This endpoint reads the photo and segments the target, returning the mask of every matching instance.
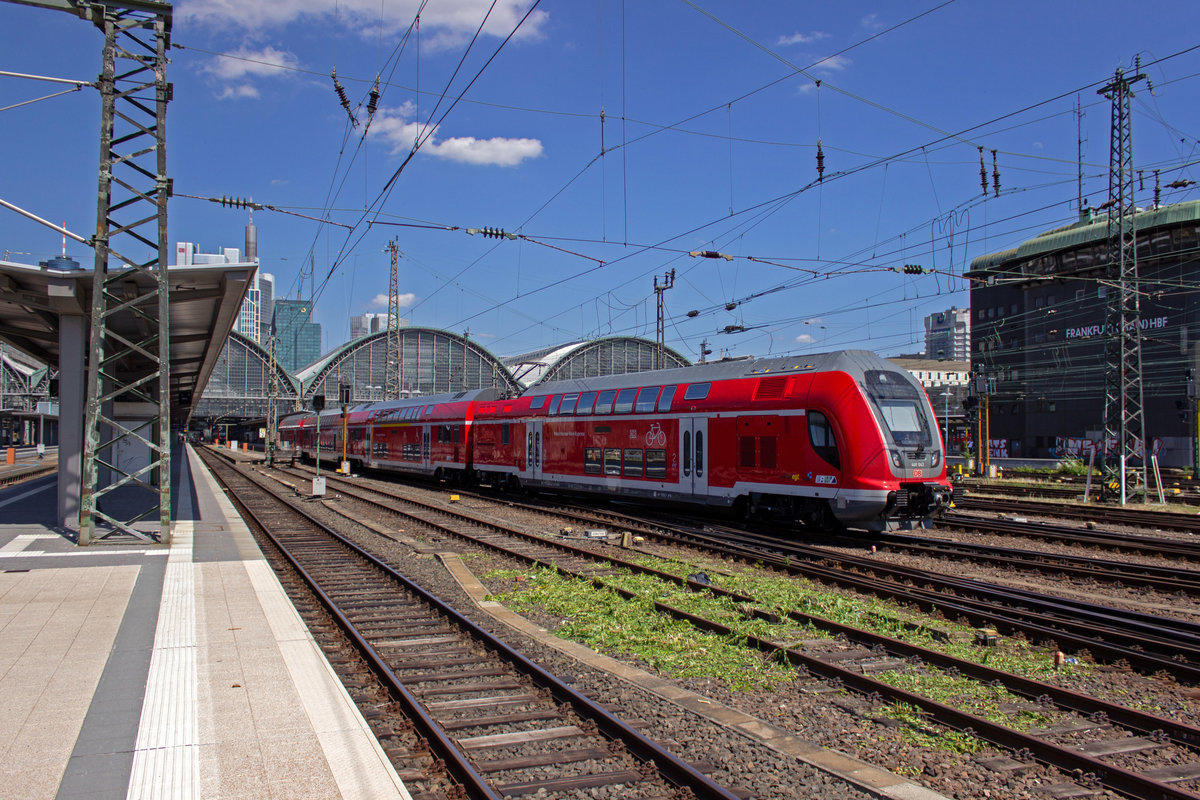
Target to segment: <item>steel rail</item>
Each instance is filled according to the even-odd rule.
[[[752,634],[743,638],[762,652],[781,654],[790,663],[846,685],[863,694],[885,697],[919,707],[940,723],[1016,751],[1025,750],[1044,763],[1066,770],[1077,770],[1095,775],[1104,785],[1140,800],[1195,800],[1200,796],[1080,753],[928,699]],[[1103,715],[1119,724],[1154,735],[1160,732],[1182,747],[1200,747],[1200,730],[1173,720],[1091,698],[1081,694],[1008,673],[813,616],[798,614],[787,615],[796,622],[811,623],[902,655],[918,656],[943,669],[955,669],[977,680],[999,681],[1016,694],[1041,699],[1048,698],[1061,708],[1083,714]],[[597,577],[576,572],[449,529],[452,533],[533,564],[548,566],[630,599],[639,598],[635,593],[609,584]],[[731,628],[654,600],[655,609],[703,630],[722,636],[734,634]],[[457,511],[452,511],[381,490],[370,490],[451,517],[505,531],[506,526]],[[716,586],[687,581],[689,588],[731,598],[745,598]],[[775,614],[759,609],[747,609],[747,617],[777,621]],[[371,504],[428,525],[433,523],[368,499]],[[514,531],[517,535],[562,549],[561,544]],[[589,553],[592,558],[610,560],[605,556]]]
[[[548,690],[555,699],[574,708],[584,717],[595,721],[601,733],[623,744],[634,756],[647,763],[653,763],[661,775],[672,784],[690,790],[701,800],[738,800],[738,796],[716,783],[692,766],[622,721],[602,706],[588,698],[458,611],[358,545],[315,519],[286,499],[276,498],[299,513],[409,591],[444,615],[453,623],[515,665],[538,685]]]

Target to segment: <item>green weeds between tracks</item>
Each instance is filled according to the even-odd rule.
[[[727,565],[680,561],[645,556],[637,559],[642,565],[680,576],[705,571],[723,588],[756,598],[754,606],[782,617],[780,624],[747,619],[737,603],[622,570],[604,577],[605,582],[636,594],[637,600],[625,600],[613,591],[599,590],[586,581],[566,578],[550,570],[490,572],[487,577],[510,582],[511,589],[494,597],[517,611],[538,613],[553,619],[549,624],[558,635],[606,653],[636,658],[658,672],[676,678],[717,679],[735,691],[767,690],[796,676],[794,670],[744,645],[745,636],[754,635],[789,646],[832,636],[818,627],[786,620],[787,613],[796,612],[859,628],[1031,678],[1046,680],[1056,674],[1049,655],[1020,640],[1004,640],[999,647],[977,647],[972,628],[916,616],[891,602],[839,593],[800,578],[783,577],[755,567],[731,568]],[[874,676],[882,682],[1023,730],[1046,722],[1048,718],[1036,710],[1007,713],[1000,706],[1026,700],[1003,689],[927,666],[910,670],[882,672]],[[905,740],[959,752],[974,752],[984,745],[973,737],[927,725],[915,709],[893,704],[875,713],[899,720]],[[735,631],[730,636],[709,635],[654,610],[655,601],[722,623]],[[1090,668],[1085,663],[1065,667],[1076,672]]]

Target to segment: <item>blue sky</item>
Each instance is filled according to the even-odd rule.
[[[183,0],[175,5],[168,134],[169,169],[177,194],[242,197],[339,224],[268,211],[256,212],[262,268],[276,275],[279,296],[300,297],[300,265],[312,264],[326,349],[347,339],[349,315],[386,311],[389,239],[399,241],[404,315],[416,324],[464,332],[501,356],[599,334],[655,335],[653,279],[675,270],[675,286],[665,293],[667,343],[694,360],[704,339],[716,355],[767,355],[862,347],[888,355],[921,350],[925,315],[970,301],[961,274],[971,259],[1076,219],[1077,131],[1083,132],[1084,195],[1094,207],[1106,200],[1110,107],[1095,90],[1139,55],[1155,88],[1134,98],[1134,163],[1148,172],[1139,205],[1151,203],[1154,168],[1164,182],[1200,179],[1200,40],[1193,3],[1088,3],[971,0],[835,3],[711,0],[606,0],[538,3],[482,0],[429,0],[413,28],[420,0]],[[87,235],[94,228],[99,101],[92,88],[34,102],[61,89],[51,84],[0,76],[0,198]],[[96,28],[66,14],[0,2],[0,70],[84,80],[97,76],[102,40]],[[194,241],[206,252],[241,246],[247,213],[177,196],[169,209],[171,241]],[[59,236],[8,211],[1,211],[0,248],[12,260],[36,261],[58,252]],[[334,68],[359,122],[354,127],[334,91]],[[523,234],[515,241],[465,233],[483,226]],[[1163,192],[1166,203],[1199,198],[1196,186]],[[382,92],[368,126],[367,98],[378,74]],[[914,263],[937,271],[909,277],[888,269]],[[984,148],[989,194],[981,194],[978,147]],[[999,198],[992,191],[992,150],[1001,182]],[[824,156],[824,181],[817,183],[817,141]],[[71,243],[67,251],[89,266],[87,251]],[[733,258],[696,258],[687,253],[712,250]],[[409,160],[414,137],[431,134]]]

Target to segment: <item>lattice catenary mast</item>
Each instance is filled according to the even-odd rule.
[[[1140,487],[1144,493],[1147,489],[1148,445],[1145,428],[1142,384],[1139,280],[1135,241],[1136,236],[1131,124],[1131,85],[1148,77],[1142,72],[1127,78],[1119,67],[1112,81],[1097,92],[1112,101],[1109,188],[1107,227],[1109,247],[1106,279],[1108,298],[1105,372],[1104,441],[1100,448],[1105,474],[1119,482],[1122,503],[1126,500],[1125,469],[1141,450]],[[1115,444],[1115,460],[1109,457],[1109,446]]]
[[[393,239],[387,246],[387,250],[390,254],[390,272],[387,327],[387,342],[385,364],[385,400],[398,400],[401,391],[400,372],[400,330],[398,265],[399,253],[397,242]]]

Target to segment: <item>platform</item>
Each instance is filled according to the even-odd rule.
[[[289,601],[244,524],[190,447],[174,455],[172,546],[99,542],[83,549],[74,545],[72,532],[54,527],[55,477],[41,478],[0,490],[0,798],[409,798],[408,794],[376,740]]]

